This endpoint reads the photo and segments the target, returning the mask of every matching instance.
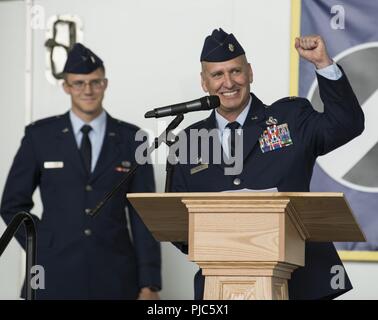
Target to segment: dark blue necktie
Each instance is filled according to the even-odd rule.
[[[89,137],[89,133],[92,129],[92,127],[88,125],[82,125],[84,126],[80,129],[83,135],[80,148],[80,152],[86,169],[88,173],[88,175],[91,171],[91,164],[92,150],[91,143]]]
[[[236,130],[242,127],[241,126],[237,121],[232,122],[228,123],[226,127],[230,129],[230,156],[234,157],[235,155],[235,140]]]

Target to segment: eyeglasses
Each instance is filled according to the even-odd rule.
[[[67,85],[76,91],[82,91],[87,86],[85,85],[89,85],[91,89],[96,90],[100,90],[104,88],[105,84],[107,79],[105,78],[103,79],[96,79],[88,81],[84,81],[80,80],[74,81],[72,83],[68,83],[67,81]]]

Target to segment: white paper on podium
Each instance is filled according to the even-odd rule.
[[[259,190],[249,189],[243,188],[245,189],[231,190],[225,190],[221,192],[278,192],[278,189],[277,188],[261,189]]]

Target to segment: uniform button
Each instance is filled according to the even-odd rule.
[[[87,208],[86,207],[85,212],[87,215],[91,213],[91,209]]]
[[[90,236],[92,233],[91,229],[86,229],[85,228],[84,233],[86,236]]]
[[[239,178],[235,178],[233,181],[233,184],[236,185],[240,185],[241,181]]]
[[[86,192],[87,190],[88,192],[93,190],[92,186],[90,185],[86,185],[85,188]]]

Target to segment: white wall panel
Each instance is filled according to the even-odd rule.
[[[2,1],[0,4],[0,41],[1,45],[0,56],[0,146],[1,150],[0,163],[0,192],[2,193],[6,178],[12,161],[23,135],[25,112],[24,102],[25,80],[25,9],[23,1]],[[22,250],[16,240],[12,240],[10,244],[4,253],[0,258],[0,299],[16,299],[19,295],[19,289],[22,280],[21,255]],[[0,221],[0,236],[5,231],[5,225],[1,218]]]

